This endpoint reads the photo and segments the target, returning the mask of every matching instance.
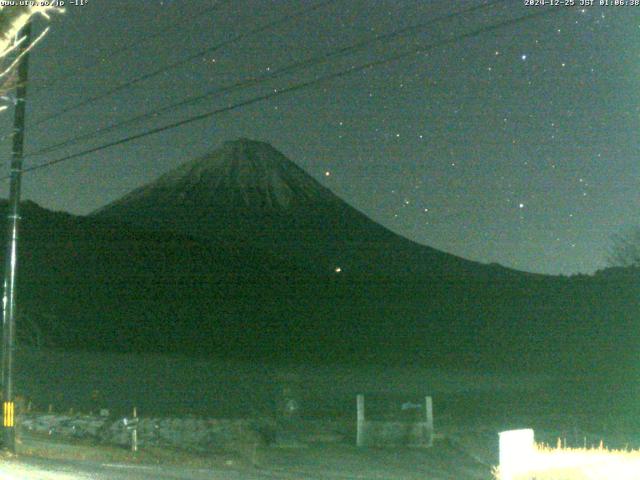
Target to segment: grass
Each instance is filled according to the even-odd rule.
[[[121,463],[143,465],[162,465],[177,466],[189,468],[214,468],[224,466],[237,466],[245,467],[251,464],[248,452],[223,449],[211,450],[206,454],[164,447],[146,446],[135,453],[123,447],[102,444],[82,439],[52,439],[46,436],[32,435],[27,436],[21,435],[17,440],[15,453],[19,456],[64,460],[82,461],[104,463]]]
[[[336,471],[370,468],[372,478],[381,478],[379,473],[389,471],[396,454],[408,460],[396,466],[394,471],[406,468],[405,474],[396,478],[417,478],[442,463],[442,478],[491,478],[491,466],[498,464],[498,431],[532,427],[541,440],[551,442],[560,435],[574,446],[588,445],[587,440],[604,438],[609,446],[620,449],[628,443],[635,448],[640,447],[640,419],[635,394],[613,388],[618,382],[579,377],[570,372],[563,376],[509,372],[483,372],[475,370],[447,370],[430,366],[284,364],[190,358],[172,355],[98,354],[23,350],[18,352],[16,389],[35,410],[47,411],[51,404],[53,412],[94,412],[107,407],[114,418],[129,414],[135,405],[141,417],[166,418],[202,417],[211,418],[272,418],[282,394],[282,386],[291,381],[298,390],[304,420],[343,423],[348,427],[340,448],[329,443],[289,452],[251,443],[235,445],[206,456],[175,450],[147,448],[135,454],[121,448],[64,440],[65,444],[23,441],[22,453],[36,456],[116,463],[177,464],[206,468],[213,465],[239,467],[275,464],[274,458],[288,457],[281,463],[305,461],[317,470],[333,458]],[[428,452],[355,450],[355,395],[363,392],[367,399],[367,412],[374,418],[376,397],[407,401],[421,401],[427,393],[433,397],[436,432],[450,445]],[[623,469],[619,475],[592,476],[600,466],[590,467],[592,473],[586,472],[580,463],[557,463],[544,473],[535,473],[537,479],[640,479],[640,475],[627,476]],[[627,464],[633,457],[611,450],[603,457],[593,450],[587,458],[602,463],[604,469]],[[469,474],[445,475],[451,469],[461,472],[460,459],[469,459]],[[544,455],[550,459],[556,454],[549,452]],[[349,446],[348,455],[339,453]],[[576,449],[572,458],[580,458]]]
[[[552,448],[543,444],[536,444],[533,455],[519,464],[518,472],[511,472],[511,475],[506,475],[496,467],[493,472],[496,479],[516,480],[637,480],[640,476],[640,450],[611,450],[604,448],[602,441],[598,448]]]

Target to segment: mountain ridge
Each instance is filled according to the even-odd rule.
[[[121,211],[83,217],[51,212],[32,204],[25,204],[19,253],[18,290],[21,313],[40,320],[58,348],[113,351],[166,352],[231,358],[368,362],[418,362],[447,366],[496,366],[509,369],[607,369],[613,360],[619,370],[636,362],[640,287],[632,272],[611,272],[593,277],[572,278],[531,274],[462,259],[407,240],[379,225],[329,192],[302,195],[290,203],[246,202],[238,196],[224,197],[238,208],[212,209],[211,203],[200,209],[197,197],[176,203],[180,192],[170,187],[187,179],[185,185],[206,186],[220,184],[204,175],[186,176],[195,162],[174,174],[159,190],[146,186],[116,204]],[[229,183],[231,189],[255,186],[255,195],[270,195],[250,174],[238,183]],[[0,218],[5,218],[7,205],[0,203]],[[134,208],[141,197],[147,210]]]
[[[206,240],[215,238],[234,246],[248,245],[253,249],[291,261],[302,268],[323,272],[349,268],[377,268],[376,264],[384,265],[392,275],[406,271],[427,273],[431,270],[441,273],[459,271],[463,274],[479,274],[488,267],[483,264],[452,255],[412,241],[389,230],[345,202],[269,144],[242,138],[224,144],[219,149],[167,172],[156,180],[93,212],[90,216],[124,222],[146,228],[160,228],[190,235]],[[492,267],[493,271],[514,272],[506,267]]]
[[[121,198],[91,213],[90,215],[101,215],[118,206],[133,201],[138,201],[146,195],[155,194],[168,190],[178,194],[177,202],[185,202],[188,196],[196,195],[209,207],[235,207],[236,197],[216,196],[220,191],[236,191],[246,207],[253,207],[259,210],[286,209],[312,201],[336,202],[336,198],[332,192],[307,174],[297,165],[267,143],[242,138],[238,140],[226,142],[219,148],[194,160],[186,162],[161,176],[150,184],[138,188]],[[258,203],[250,203],[253,198]]]

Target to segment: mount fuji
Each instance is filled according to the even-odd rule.
[[[236,254],[251,257],[271,258],[285,270],[291,268],[313,273],[356,272],[384,275],[416,275],[461,276],[508,273],[507,269],[485,266],[417,244],[389,231],[343,201],[269,144],[245,139],[226,143],[210,154],[185,164],[95,212],[94,218],[116,220],[140,227],[178,232],[205,241],[212,240],[224,244],[226,250],[235,250]]]
[[[30,202],[24,204],[18,279],[19,304],[24,321],[18,321],[18,333],[29,323],[36,324],[54,346],[67,349],[172,352],[195,355],[293,360],[411,362],[448,365],[512,368],[569,368],[578,365],[587,370],[612,364],[631,365],[636,359],[640,289],[636,271],[610,270],[592,276],[560,277],[531,274],[466,260],[411,241],[388,230],[340,199],[270,145],[242,138],[183,165],[86,217],[48,211]]]

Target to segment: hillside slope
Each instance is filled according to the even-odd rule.
[[[210,156],[191,162],[86,218],[51,212],[31,203],[24,204],[18,283],[20,315],[39,325],[43,337],[56,347],[89,350],[171,352],[211,356],[300,360],[422,363],[480,368],[601,370],[605,375],[614,367],[620,371],[635,364],[640,292],[637,271],[608,271],[592,277],[567,278],[528,274],[468,261],[406,240],[381,227],[331,193],[266,144],[243,140],[227,144]],[[18,324],[24,338],[28,321]],[[0,214],[5,219],[7,203],[1,203]]]

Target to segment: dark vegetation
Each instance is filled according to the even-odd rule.
[[[518,371],[571,371],[579,376],[625,379],[636,372],[640,285],[637,268],[611,268],[590,276],[558,277],[529,274],[468,261],[413,243],[386,230],[324,190],[314,196],[290,194],[292,202],[286,209],[233,196],[230,185],[215,198],[228,198],[227,204],[210,205],[192,198],[194,181],[189,191],[178,181],[163,186],[164,192],[176,189],[166,202],[154,195],[153,186],[90,217],[81,217],[47,211],[30,202],[24,203],[19,272],[19,314],[37,323],[46,344],[61,349],[145,352],[168,352],[224,358],[246,358],[290,361],[414,363],[437,366]],[[258,186],[253,191],[257,199],[264,199]],[[0,213],[4,218],[7,203],[3,203]]]

